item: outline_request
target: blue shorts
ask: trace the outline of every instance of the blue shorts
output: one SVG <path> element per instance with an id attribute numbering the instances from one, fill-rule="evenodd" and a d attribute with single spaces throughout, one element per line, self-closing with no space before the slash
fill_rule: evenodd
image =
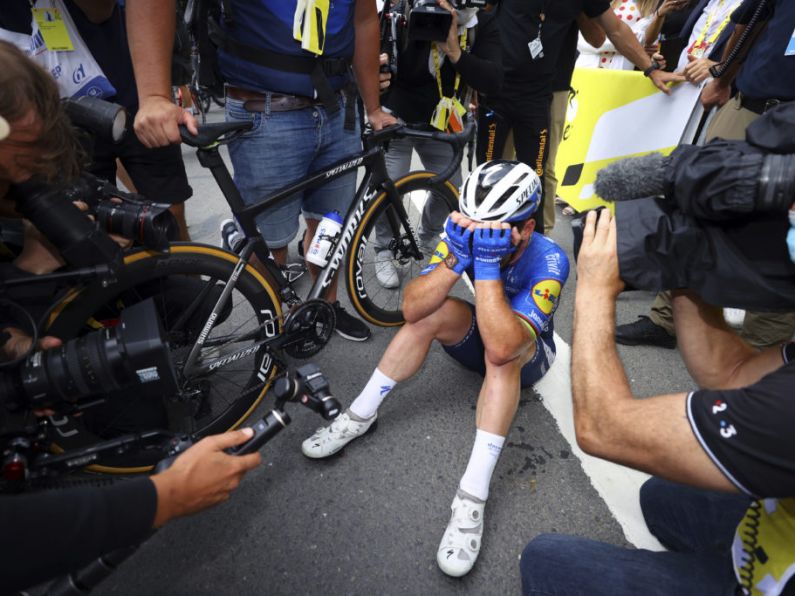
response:
<path id="1" fill-rule="evenodd" d="M 465 337 L 455 345 L 450 346 L 442 345 L 445 351 L 466 368 L 485 376 L 486 369 L 485 358 L 485 348 L 478 329 L 475 308 L 472 304 L 468 303 L 472 313 L 472 323 Z M 522 367 L 521 374 L 521 388 L 530 387 L 544 376 L 555 359 L 555 345 L 550 331 L 548 337 L 540 336 L 537 341 L 535 353 L 531 360 Z"/>
<path id="2" fill-rule="evenodd" d="M 344 130 L 345 98 L 339 93 L 340 110 L 330 115 L 322 105 L 285 112 L 270 112 L 268 102 L 264 112 L 248 112 L 243 108 L 244 101 L 226 98 L 226 121 L 252 121 L 253 128 L 229 144 L 229 151 L 234 170 L 234 180 L 246 205 L 254 204 L 283 187 L 344 158 L 362 152 L 361 139 L 357 116 L 355 130 Z M 261 234 L 271 248 L 284 248 L 298 234 L 299 216 L 302 211 L 305 218 L 319 220 L 328 212 L 336 210 L 344 217 L 355 195 L 356 171 L 321 186 L 298 194 L 256 216 L 256 222 Z"/>

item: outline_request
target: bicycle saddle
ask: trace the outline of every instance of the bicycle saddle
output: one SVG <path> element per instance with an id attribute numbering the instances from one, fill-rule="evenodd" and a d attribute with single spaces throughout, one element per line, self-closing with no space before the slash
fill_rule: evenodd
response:
<path id="1" fill-rule="evenodd" d="M 250 130 L 254 124 L 249 121 L 241 121 L 237 122 L 225 122 L 206 124 L 198 126 L 198 134 L 193 136 L 184 125 L 179 125 L 180 134 L 183 142 L 188 145 L 195 147 L 206 147 L 216 142 L 227 133 L 233 132 Z"/>

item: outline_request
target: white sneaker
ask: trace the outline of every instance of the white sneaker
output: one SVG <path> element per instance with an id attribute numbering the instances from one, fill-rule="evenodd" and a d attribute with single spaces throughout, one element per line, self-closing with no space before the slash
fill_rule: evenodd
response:
<path id="1" fill-rule="evenodd" d="M 437 554 L 437 563 L 442 571 L 446 574 L 453 577 L 460 577 L 466 574 L 473 568 L 479 553 L 483 531 L 483 513 L 486 502 L 473 500 L 459 490 L 452 503 L 452 515 L 438 549 Z"/>
<path id="2" fill-rule="evenodd" d="M 390 289 L 397 288 L 400 284 L 398 272 L 393 262 L 393 256 L 390 250 L 376 252 L 375 268 L 377 280 L 382 287 Z"/>
<path id="3" fill-rule="evenodd" d="M 742 328 L 746 312 L 745 310 L 732 308 L 724 308 L 723 311 L 724 318 L 728 325 L 734 328 Z"/>
<path id="4" fill-rule="evenodd" d="M 375 430 L 374 424 L 377 418 L 377 414 L 364 421 L 353 420 L 350 415 L 350 411 L 346 410 L 328 426 L 319 428 L 313 435 L 302 443 L 302 451 L 305 456 L 316 459 L 328 457 L 338 452 L 352 440 L 365 434 L 370 430 Z"/>

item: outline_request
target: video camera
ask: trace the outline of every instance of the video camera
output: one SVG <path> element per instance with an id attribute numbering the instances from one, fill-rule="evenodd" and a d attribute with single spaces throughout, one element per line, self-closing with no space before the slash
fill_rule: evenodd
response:
<path id="1" fill-rule="evenodd" d="M 619 265 L 621 278 L 632 289 L 655 291 L 686 288 L 695 291 L 708 303 L 720 306 L 762 311 L 793 310 L 795 306 L 795 263 L 790 259 L 786 239 L 790 225 L 787 214 L 795 201 L 795 139 L 791 134 L 795 121 L 795 101 L 768 111 L 748 127 L 745 141 L 715 140 L 703 146 L 682 145 L 667 157 L 657 154 L 622 160 L 603 168 L 598 174 L 594 189 L 604 200 L 615 201 Z M 576 256 L 582 239 L 583 217 L 573 223 Z"/>
<path id="2" fill-rule="evenodd" d="M 402 0 L 393 4 L 391 8 L 388 6 L 390 0 L 387 0 L 387 4 L 384 8 L 384 14 L 389 16 L 392 23 L 392 38 L 402 38 L 402 30 L 406 29 L 407 41 L 443 41 L 447 39 L 452 22 L 452 13 L 438 5 L 437 0 Z M 452 4 L 457 8 L 474 8 L 481 9 L 486 6 L 488 0 L 452 0 Z M 383 19 L 382 21 L 382 44 L 384 39 Z"/>
<path id="3" fill-rule="evenodd" d="M 178 388 L 176 375 L 154 302 L 151 298 L 122 310 L 119 324 L 113 328 L 104 328 L 67 342 L 60 347 L 44 351 L 31 351 L 27 356 L 2 365 L 0 369 L 0 399 L 9 410 L 49 408 L 72 411 L 102 401 L 96 399 L 87 404 L 86 399 L 119 391 L 139 388 L 153 394 L 175 394 Z M 35 329 L 30 335 L 35 339 Z"/>

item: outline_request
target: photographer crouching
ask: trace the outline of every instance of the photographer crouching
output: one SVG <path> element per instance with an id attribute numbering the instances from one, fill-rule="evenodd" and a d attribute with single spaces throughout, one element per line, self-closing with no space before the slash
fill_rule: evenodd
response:
<path id="1" fill-rule="evenodd" d="M 121 482 L 109 487 L 69 489 L 16 496 L 0 496 L 0 550 L 3 554 L 2 573 L 2 592 L 13 592 L 75 569 L 108 552 L 143 541 L 153 530 L 174 518 L 194 513 L 226 500 L 245 474 L 260 463 L 259 453 L 234 457 L 223 452 L 253 437 L 250 428 L 204 439 L 181 455 L 168 470 L 150 477 Z M 56 85 L 49 75 L 9 44 L 0 42 L 0 217 L 19 217 L 15 201 L 7 193 L 9 186 L 24 183 L 34 178 L 47 182 L 75 178 L 79 172 L 79 161 L 74 136 L 59 99 Z M 0 263 L 0 283 L 23 274 L 51 272 L 64 262 L 53 246 L 33 238 L 13 264 Z M 12 317 L 9 308 L 0 309 L 0 361 L 7 362 L 23 357 L 31 351 L 32 338 L 10 324 Z M 51 350 L 62 344 L 56 337 L 43 337 L 37 347 L 41 350 Z M 49 411 L 39 410 L 36 415 L 47 415 Z M 2 402 L 11 397 L 2 394 Z"/>
<path id="2" fill-rule="evenodd" d="M 616 204 L 617 220 L 606 210 L 587 213 L 578 259 L 572 364 L 572 389 L 577 442 L 586 453 L 653 474 L 640 490 L 640 503 L 648 528 L 669 551 L 632 550 L 579 537 L 542 534 L 527 545 L 520 562 L 524 594 L 792 594 L 795 589 L 795 446 L 795 341 L 759 352 L 739 338 L 723 320 L 722 305 L 790 310 L 795 304 L 791 221 L 795 185 L 792 137 L 795 105 L 779 106 L 750 127 L 746 142 L 715 141 L 702 147 L 683 147 L 649 168 L 655 158 L 628 160 L 608 174 L 624 171 L 623 185 L 615 185 L 616 195 L 636 190 L 627 177 L 643 162 L 647 177 L 663 172 L 665 198 L 650 198 Z M 636 400 L 615 347 L 616 299 L 627 283 L 644 290 L 673 289 L 674 321 L 682 357 L 698 389 Z M 603 180 L 600 195 L 610 186 Z"/>

